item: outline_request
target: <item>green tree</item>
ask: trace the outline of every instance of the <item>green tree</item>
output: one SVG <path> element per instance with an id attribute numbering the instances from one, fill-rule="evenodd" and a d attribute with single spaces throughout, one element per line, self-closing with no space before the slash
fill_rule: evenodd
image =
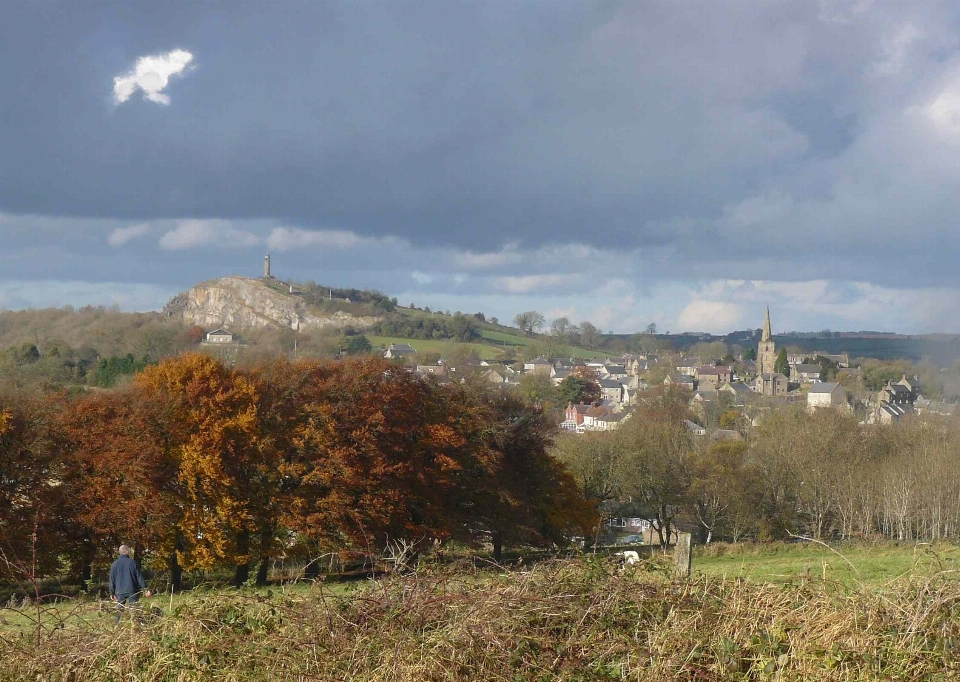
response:
<path id="1" fill-rule="evenodd" d="M 372 346 L 367 338 L 362 334 L 346 337 L 345 342 L 343 347 L 345 352 L 351 355 L 361 354 L 370 352 L 372 350 Z"/>
<path id="2" fill-rule="evenodd" d="M 600 389 L 598 384 L 587 377 L 575 374 L 571 374 L 562 380 L 556 390 L 556 396 L 558 405 L 563 406 L 570 402 L 575 403 L 579 403 L 583 402 L 588 403 L 599 399 L 600 395 Z"/>
<path id="3" fill-rule="evenodd" d="M 786 348 L 782 346 L 775 360 L 774 369 L 774 373 L 781 373 L 788 377 L 789 377 L 790 371 Z"/>

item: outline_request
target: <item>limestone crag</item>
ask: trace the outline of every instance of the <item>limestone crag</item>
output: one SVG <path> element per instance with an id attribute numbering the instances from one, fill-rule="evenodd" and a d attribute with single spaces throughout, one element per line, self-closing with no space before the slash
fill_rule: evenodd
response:
<path id="1" fill-rule="evenodd" d="M 209 330 L 220 327 L 236 332 L 257 328 L 284 327 L 296 330 L 314 329 L 331 326 L 341 328 L 349 325 L 358 328 L 366 328 L 379 321 L 379 317 L 369 316 L 357 317 L 341 311 L 326 314 L 314 312 L 296 295 L 283 292 L 272 286 L 270 281 L 233 276 L 203 282 L 176 296 L 164 308 L 163 313 L 167 316 Z"/>

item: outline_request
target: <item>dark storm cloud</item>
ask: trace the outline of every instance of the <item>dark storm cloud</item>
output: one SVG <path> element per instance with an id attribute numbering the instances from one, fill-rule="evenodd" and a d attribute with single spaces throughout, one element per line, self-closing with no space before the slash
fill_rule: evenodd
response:
<path id="1" fill-rule="evenodd" d="M 315 239 L 283 253 L 291 273 L 355 286 L 464 292 L 468 294 L 582 286 L 615 275 L 645 295 L 672 281 L 695 288 L 715 280 L 864 282 L 890 288 L 960 288 L 960 166 L 960 9 L 955 3 L 797 2 L 549 2 L 71 3 L 4 2 L 0 16 L 0 276 L 10 281 L 53 277 L 81 281 L 139 282 L 180 289 L 203 277 L 253 270 L 276 230 L 348 232 L 360 240 L 347 249 Z M 170 105 L 143 100 L 140 90 L 119 106 L 113 100 L 113 78 L 130 73 L 139 58 L 177 49 L 191 52 L 190 68 L 162 90 Z M 851 285 L 819 292 L 854 302 L 863 293 Z M 714 319 L 717 325 L 735 319 L 727 306 Z M 544 250 L 578 244 L 595 252 Z M 412 270 L 434 278 L 411 280 Z"/>

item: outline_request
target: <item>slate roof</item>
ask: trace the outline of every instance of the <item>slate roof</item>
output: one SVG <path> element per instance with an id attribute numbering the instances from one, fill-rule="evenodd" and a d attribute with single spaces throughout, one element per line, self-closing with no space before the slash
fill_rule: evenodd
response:
<path id="1" fill-rule="evenodd" d="M 832 392 L 839 384 L 836 382 L 820 382 L 815 384 L 810 388 L 809 393 L 821 393 L 828 394 Z"/>

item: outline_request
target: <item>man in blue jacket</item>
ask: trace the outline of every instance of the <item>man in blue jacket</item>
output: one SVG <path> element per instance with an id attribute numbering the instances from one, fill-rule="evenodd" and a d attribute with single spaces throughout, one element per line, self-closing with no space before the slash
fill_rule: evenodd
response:
<path id="1" fill-rule="evenodd" d="M 146 597 L 151 597 L 150 591 L 145 589 L 145 582 L 142 574 L 136 563 L 130 556 L 131 551 L 130 547 L 124 544 L 119 547 L 119 556 L 110 567 L 109 582 L 111 599 L 117 602 L 117 609 L 115 622 L 119 622 L 124 608 L 133 608 L 139 599 L 139 595 L 143 590 Z"/>

